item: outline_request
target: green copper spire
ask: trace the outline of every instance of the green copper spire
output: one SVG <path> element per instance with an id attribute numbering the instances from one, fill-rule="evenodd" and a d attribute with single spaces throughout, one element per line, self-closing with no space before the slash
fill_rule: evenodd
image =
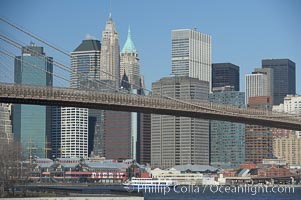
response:
<path id="1" fill-rule="evenodd" d="M 131 33 L 130 28 L 129 26 L 127 39 L 123 48 L 121 52 L 122 53 L 136 53 L 137 51 L 131 38 Z"/>

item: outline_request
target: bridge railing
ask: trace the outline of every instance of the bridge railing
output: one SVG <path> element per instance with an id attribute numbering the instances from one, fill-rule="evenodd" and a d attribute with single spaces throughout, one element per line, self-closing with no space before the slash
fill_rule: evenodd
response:
<path id="1" fill-rule="evenodd" d="M 242 108 L 235 106 L 219 104 L 206 101 L 197 101 L 174 99 L 166 97 L 149 96 L 145 96 L 105 91 L 105 92 L 100 91 L 78 90 L 68 88 L 46 87 L 12 84 L 0 83 L 0 90 L 3 95 L 26 98 L 30 98 L 37 95 L 40 98 L 58 100 L 72 101 L 76 100 L 88 103 L 91 102 L 105 102 L 108 104 L 115 104 L 117 103 L 121 105 L 146 107 L 150 106 L 161 109 L 164 108 L 168 109 L 192 111 L 197 112 L 202 108 L 202 112 L 214 113 L 222 113 L 226 115 L 233 116 L 239 115 L 245 117 L 265 119 L 272 119 L 275 121 L 285 121 L 301 123 L 301 118 L 295 115 L 250 108 Z"/>

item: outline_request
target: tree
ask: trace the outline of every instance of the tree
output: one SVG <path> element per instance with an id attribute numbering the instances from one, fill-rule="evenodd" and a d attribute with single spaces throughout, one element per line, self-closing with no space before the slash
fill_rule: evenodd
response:
<path id="1" fill-rule="evenodd" d="M 2 143 L 0 146 L 0 188 L 12 188 L 12 191 L 14 191 L 14 186 L 17 182 L 18 178 L 20 178 L 20 165 L 22 158 L 20 151 L 21 153 L 21 148 L 20 144 L 16 143 L 9 143 L 11 144 L 6 143 Z"/>

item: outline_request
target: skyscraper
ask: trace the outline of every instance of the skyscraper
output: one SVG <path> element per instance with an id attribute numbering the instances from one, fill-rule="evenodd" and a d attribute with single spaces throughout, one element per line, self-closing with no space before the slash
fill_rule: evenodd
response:
<path id="1" fill-rule="evenodd" d="M 301 160 L 301 131 L 297 131 L 278 129 L 273 129 L 273 152 L 276 157 L 280 158 L 284 158 L 289 165 L 296 165 L 300 164 Z M 287 95 L 284 99 L 284 103 L 281 104 L 277 106 L 273 106 L 273 111 L 280 112 L 288 113 L 291 114 L 301 116 L 301 96 L 297 95 Z"/>
<path id="2" fill-rule="evenodd" d="M 172 74 L 176 76 L 188 76 L 193 78 L 197 78 L 203 81 L 208 81 L 210 90 L 211 92 L 211 77 L 212 59 L 211 40 L 211 36 L 197 31 L 194 29 L 179 29 L 177 30 L 172 30 Z"/>
<path id="3" fill-rule="evenodd" d="M 61 110 L 61 147 L 60 152 L 62 158 L 73 158 L 71 157 L 83 158 L 88 157 L 88 109 L 84 108 L 62 107 Z"/>
<path id="4" fill-rule="evenodd" d="M 137 136 L 137 162 L 141 164 L 150 164 L 151 162 L 151 114 L 139 113 L 138 116 L 138 130 L 139 132 Z"/>
<path id="5" fill-rule="evenodd" d="M 101 70 L 100 61 L 100 57 L 101 45 L 99 40 L 94 39 L 88 36 L 72 53 L 72 83 L 77 84 L 77 88 L 87 89 L 95 89 L 97 90 L 106 86 L 106 83 L 100 81 L 100 68 Z M 81 127 L 87 127 L 88 131 L 88 135 L 83 138 L 88 139 L 84 147 L 86 150 L 88 144 L 88 155 L 90 155 L 92 151 L 98 152 L 101 147 L 100 143 L 101 138 L 100 133 L 101 119 L 100 121 L 101 111 L 99 110 L 89 109 L 88 120 L 84 118 L 85 123 Z M 75 110 L 85 116 L 87 111 L 75 108 Z M 84 129 L 81 130 L 84 131 Z"/>
<path id="6" fill-rule="evenodd" d="M 240 89 L 239 69 L 239 66 L 237 66 L 231 63 L 213 63 L 212 66 L 212 88 L 219 87 L 230 86 L 234 87 L 234 91 L 239 91 Z"/>
<path id="7" fill-rule="evenodd" d="M 51 111 L 51 156 L 49 157 L 53 158 L 57 158 L 61 157 L 62 148 L 61 147 L 61 135 L 62 127 L 61 129 L 62 124 L 61 117 L 61 108 L 63 107 L 56 106 L 52 106 Z"/>
<path id="8" fill-rule="evenodd" d="M 86 39 L 82 41 L 82 43 L 72 52 L 71 53 L 71 64 L 72 68 L 71 81 L 71 88 L 78 88 L 76 89 L 82 88 L 84 89 L 93 87 L 97 83 L 96 81 L 100 79 L 100 55 L 101 45 L 99 40 L 91 39 L 93 38 L 86 37 Z"/>
<path id="9" fill-rule="evenodd" d="M 1 147 L 3 144 L 9 144 L 13 142 L 12 124 L 10 116 L 9 106 L 8 104 L 4 104 L 0 103 L 0 143 Z"/>
<path id="10" fill-rule="evenodd" d="M 263 96 L 267 96 L 268 92 L 267 79 L 267 75 L 259 73 L 251 73 L 253 74 L 248 74 L 245 76 L 246 80 L 245 82 L 246 92 L 246 103 L 247 105 L 250 97 Z"/>
<path id="11" fill-rule="evenodd" d="M 91 128 L 92 133 L 88 134 L 88 117 L 92 120 L 96 118 L 94 115 L 88 116 L 88 108 L 64 107 L 54 107 L 52 115 L 52 153 L 54 157 L 87 157 L 89 152 L 88 145 L 88 139 L 95 134 L 95 129 Z M 72 69 L 71 80 L 71 88 L 78 89 L 83 89 L 99 87 L 100 82 L 98 82 L 100 73 L 100 52 L 101 46 L 100 41 L 90 38 L 86 38 L 71 54 L 71 65 Z M 94 114 L 93 110 L 90 114 Z M 91 143 L 95 142 L 90 140 Z"/>
<path id="12" fill-rule="evenodd" d="M 28 151 L 23 154 L 27 157 L 32 156 L 46 157 L 45 150 L 49 145 L 51 129 L 51 108 L 48 106 L 26 105 L 15 104 L 13 108 L 13 130 L 16 141 L 21 143 Z M 52 86 L 53 78 L 52 74 L 53 72 L 53 59 L 44 55 L 43 47 L 39 47 L 32 43 L 29 46 L 22 47 L 22 56 L 16 56 L 15 59 L 14 82 L 18 84 L 26 84 L 44 86 Z M 33 152 L 31 156 L 29 152 Z"/>
<path id="13" fill-rule="evenodd" d="M 210 159 L 211 165 L 216 167 L 229 168 L 234 168 L 238 167 L 245 162 L 245 124 L 220 121 L 212 120 L 210 123 Z M 209 94 L 209 101 L 216 103 L 222 104 L 226 104 L 241 107 L 245 107 L 245 93 L 237 91 L 223 91 Z"/>
<path id="14" fill-rule="evenodd" d="M 171 167 L 175 165 L 186 164 L 209 164 L 209 124 L 208 120 L 198 119 L 194 118 L 159 115 L 153 114 L 151 118 L 151 161 L 152 167 L 157 167 L 164 168 Z M 208 100 L 209 82 L 200 80 L 196 78 L 192 78 L 186 76 L 166 77 L 152 84 L 152 96 L 160 96 L 162 95 L 178 99 L 196 102 L 203 100 Z"/>
<path id="15" fill-rule="evenodd" d="M 89 134 L 89 136 L 93 137 L 93 154 L 96 155 L 105 157 L 109 159 L 126 159 L 131 157 L 131 113 L 106 110 L 99 111 L 93 110 L 93 112 L 89 109 L 89 127 L 90 131 L 94 131 L 94 134 Z M 106 84 L 95 89 L 105 91 L 115 91 L 119 90 L 121 85 L 127 90 L 130 89 L 128 83 L 122 85 L 119 79 L 128 80 L 129 75 L 125 74 L 125 76 L 120 77 L 120 54 L 118 34 L 116 31 L 115 25 L 110 14 L 109 18 L 106 24 L 105 29 L 102 33 L 102 38 L 100 54 L 100 82 Z M 133 47 L 132 50 L 135 51 L 132 55 L 133 57 L 136 52 L 135 48 L 130 45 L 134 45 L 131 40 L 129 46 Z"/>
<path id="16" fill-rule="evenodd" d="M 273 141 L 273 150 L 274 154 L 277 158 L 281 158 L 285 159 L 288 165 L 300 165 L 301 161 L 301 137 L 296 135 L 290 135 L 287 137 L 283 137 L 275 138 Z"/>
<path id="17" fill-rule="evenodd" d="M 100 74 L 100 79 L 103 80 L 112 80 L 115 88 L 118 89 L 120 85 L 120 50 L 119 43 L 118 34 L 116 31 L 114 22 L 113 22 L 111 14 L 110 14 L 109 18 L 106 24 L 105 29 L 102 33 L 102 40 L 101 42 L 102 46 L 100 54 L 100 67 L 101 65 Z"/>
<path id="18" fill-rule="evenodd" d="M 263 60 L 262 61 L 262 68 L 272 68 L 273 70 L 273 74 L 274 78 L 273 83 L 274 90 L 273 91 L 273 103 L 274 105 L 278 105 L 283 102 L 284 99 L 286 95 L 290 94 L 291 95 L 295 95 L 296 93 L 296 67 L 294 62 L 288 59 L 265 59 Z"/>
<path id="19" fill-rule="evenodd" d="M 131 144 L 132 146 L 131 137 L 131 112 L 119 112 L 106 110 L 105 112 L 104 110 L 103 121 L 103 156 L 109 159 L 126 159 L 131 158 Z"/>
<path id="20" fill-rule="evenodd" d="M 139 94 L 140 88 L 140 67 L 138 55 L 137 51 L 131 37 L 131 32 L 129 27 L 128 32 L 128 34 L 127 39 L 121 52 L 120 63 L 120 77 L 122 77 L 121 87 L 125 89 L 131 90 L 131 93 L 138 94 Z M 144 132 L 140 132 L 139 128 L 140 122 L 140 113 L 132 112 L 131 115 L 131 153 L 130 158 L 137 160 L 139 160 L 138 155 L 139 144 L 138 143 L 138 137 L 140 138 L 139 134 Z M 128 77 L 128 79 L 125 78 Z"/>
<path id="21" fill-rule="evenodd" d="M 131 37 L 131 32 L 129 27 L 127 39 L 123 48 L 121 52 L 120 61 L 120 77 L 123 77 L 124 74 L 126 74 L 128 78 L 129 83 L 131 84 L 131 88 L 134 89 L 139 89 L 140 83 L 140 66 L 139 61 L 138 54 Z"/>
<path id="22" fill-rule="evenodd" d="M 273 141 L 272 132 L 272 128 L 262 126 L 254 125 L 246 125 L 245 141 L 246 155 L 246 162 L 261 163 L 262 163 L 262 159 L 274 158 L 273 157 L 273 147 L 272 145 Z M 266 96 L 257 96 L 255 97 L 251 97 L 249 98 L 248 107 L 251 108 L 259 109 L 272 110 L 272 97 Z"/>
<path id="23" fill-rule="evenodd" d="M 271 68 L 255 68 L 254 72 L 252 73 L 255 74 L 265 74 L 266 76 L 267 81 L 266 85 L 267 89 L 267 94 L 265 95 L 273 97 L 272 98 L 272 102 L 274 98 L 273 96 L 274 94 L 273 90 L 274 92 L 274 84 L 273 79 L 274 81 L 274 76 L 273 69 Z"/>

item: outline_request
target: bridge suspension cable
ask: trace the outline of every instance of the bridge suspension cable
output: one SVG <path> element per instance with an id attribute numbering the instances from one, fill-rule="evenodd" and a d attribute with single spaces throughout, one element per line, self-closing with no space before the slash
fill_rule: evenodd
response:
<path id="1" fill-rule="evenodd" d="M 12 53 L 5 50 L 1 50 L 0 48 L 0 52 L 3 54 L 15 59 L 28 65 L 36 69 L 44 72 L 56 77 L 65 81 L 69 83 L 69 79 L 66 78 L 57 74 L 46 70 L 38 67 L 35 65 L 29 62 L 27 62 L 17 57 L 13 54 Z M 86 89 L 91 89 L 86 86 L 87 85 L 82 85 L 82 87 L 86 87 Z"/>
<path id="2" fill-rule="evenodd" d="M 6 55 L 19 61 L 31 66 L 35 68 L 35 69 L 42 70 L 42 71 L 57 77 L 66 81 L 69 82 L 69 80 L 63 77 L 53 73 L 44 69 L 40 68 L 33 64 L 29 62 L 23 60 L 17 57 L 13 54 L 12 53 L 5 50 L 1 50 L 0 48 L 0 52 Z"/>
<path id="3" fill-rule="evenodd" d="M 5 62 L 4 59 L 4 57 L 0 57 L 0 69 L 1 73 L 0 73 L 3 78 L 3 80 L 7 80 L 9 83 L 9 68 Z"/>
<path id="4" fill-rule="evenodd" d="M 46 59 L 46 62 L 50 63 L 50 62 L 61 69 L 70 73 L 72 73 L 72 72 L 71 68 L 57 61 L 53 60 L 48 60 L 50 59 L 46 56 L 32 49 L 28 48 L 27 49 L 27 50 L 37 55 Z M 24 45 L 23 45 L 9 38 L 8 37 L 1 34 L 0 35 L 0 39 L 13 46 L 17 48 L 22 50 L 22 47 L 26 46 Z M 112 88 L 114 87 L 109 84 L 109 83 L 99 80 L 92 79 L 88 77 L 89 80 L 93 82 L 99 84 L 97 85 L 102 84 L 102 85 L 104 84 Z M 80 81 L 81 86 L 86 88 L 87 90 L 87 86 L 83 84 Z M 84 74 L 81 72 L 79 72 L 79 74 Z M 68 80 L 67 82 L 69 83 L 70 81 Z M 61 77 L 55 76 L 59 78 Z M 53 72 L 52 74 L 54 74 Z M 66 81 L 65 79 L 64 81 Z M 90 89 L 89 87 L 88 89 Z"/>
<path id="5" fill-rule="evenodd" d="M 44 40 L 32 33 L 28 31 L 23 28 L 22 28 L 14 23 L 13 23 L 8 20 L 1 17 L 0 16 L 0 20 L 16 29 L 29 36 L 50 47 L 51 48 L 61 53 L 62 53 L 70 58 L 71 58 L 71 54 L 53 44 L 51 44 L 48 42 Z M 150 92 L 152 91 L 146 88 L 142 88 L 140 85 L 132 84 L 128 81 L 123 81 L 125 82 L 135 86 L 136 88 L 143 89 L 146 91 Z M 101 69 L 100 70 L 101 72 L 106 74 L 113 78 L 119 78 L 114 75 L 108 72 Z"/>
<path id="6" fill-rule="evenodd" d="M 20 31 L 41 42 L 52 48 L 65 55 L 70 56 L 69 53 L 56 47 L 57 46 L 53 45 L 46 41 L 42 39 L 30 32 L 25 30 L 25 29 L 20 27 L 13 23 L 8 20 L 1 17 L 0 16 L 0 20 L 11 26 Z"/>
<path id="7" fill-rule="evenodd" d="M 53 49 L 61 53 L 62 53 L 70 58 L 72 58 L 71 57 L 70 53 L 68 53 L 64 50 L 62 50 L 58 47 L 55 45 L 51 44 L 48 42 L 44 40 L 32 33 L 31 33 L 23 28 L 20 27 L 6 19 L 0 17 L 0 20 L 6 23 L 16 29 L 37 40 L 48 46 Z M 100 70 L 101 72 L 106 74 L 114 78 L 118 78 L 116 76 L 109 73 L 101 69 Z M 117 89 L 120 90 L 120 88 L 113 88 L 113 86 L 109 86 L 115 90 Z M 142 89 L 141 88 L 139 85 L 138 87 L 135 85 L 138 88 Z M 91 81 L 95 81 L 94 78 L 93 80 L 89 80 Z M 126 81 L 124 81 L 128 83 L 130 82 Z M 81 60 L 80 63 L 82 62 Z M 61 67 L 61 62 L 60 65 Z M 106 84 L 108 84 L 107 82 Z"/>
<path id="8" fill-rule="evenodd" d="M 49 47 L 71 58 L 71 57 L 70 53 L 64 50 L 63 50 L 55 45 L 48 42 L 34 34 L 15 24 L 4 18 L 0 17 L 0 20 L 5 23 L 9 25 L 27 35 L 48 46 Z M 166 96 L 160 93 L 157 94 L 163 98 L 167 98 L 174 101 L 194 106 L 203 109 L 207 109 L 209 108 L 204 105 L 200 105 L 200 103 L 198 102 L 189 102 L 178 99 L 171 97 Z M 238 108 L 234 106 L 223 105 L 211 103 L 210 109 L 212 110 L 216 110 L 218 106 L 218 108 L 223 108 L 225 113 L 226 112 L 231 113 L 236 113 L 231 111 L 234 109 Z M 17 48 L 22 48 L 22 45 L 18 44 L 16 41 L 12 40 L 5 36 L 1 35 L 1 39 L 9 43 Z M 55 65 L 64 70 L 68 72 L 72 72 L 71 68 L 59 62 L 55 61 Z M 264 116 L 268 116 L 270 112 L 265 112 L 261 110 L 257 109 L 248 109 L 251 111 L 258 114 L 260 113 Z M 141 88 L 141 86 L 139 85 L 131 84 L 133 85 L 140 89 L 142 89 L 149 92 L 153 95 L 157 95 L 150 90 L 146 88 Z M 106 74 L 112 77 L 113 78 L 117 78 L 116 76 L 101 69 L 100 70 L 101 72 Z M 278 113 L 280 115 L 272 117 L 286 117 L 290 116 L 293 117 L 294 115 L 283 114 L 285 113 L 280 114 Z M 55 76 L 59 78 L 63 78 L 62 77 L 53 73 L 51 73 Z M 96 82 L 94 79 L 90 81 L 92 81 Z M 125 82 L 129 83 L 129 80 Z M 106 84 L 109 86 L 108 82 Z M 110 85 L 112 89 L 113 86 Z M 121 88 L 118 88 L 118 92 L 119 90 Z M 102 80 L 97 80 L 97 81 L 101 81 Z M 99 82 L 96 83 L 99 84 Z"/>

